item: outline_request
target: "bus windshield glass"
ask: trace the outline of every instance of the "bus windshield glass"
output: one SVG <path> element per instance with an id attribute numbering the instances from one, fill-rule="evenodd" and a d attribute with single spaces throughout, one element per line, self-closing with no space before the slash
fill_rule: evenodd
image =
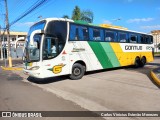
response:
<path id="1" fill-rule="evenodd" d="M 26 53 L 26 59 L 28 62 L 39 61 L 40 59 L 40 46 L 41 42 L 42 34 L 38 33 L 33 36 L 33 44 L 30 43 L 30 37 L 32 32 L 36 30 L 44 30 L 45 22 L 46 21 L 41 21 L 43 22 L 40 22 L 36 24 L 31 27 L 28 33 L 26 46 L 25 53 L 26 51 L 25 55 Z"/>
<path id="2" fill-rule="evenodd" d="M 66 42 L 67 30 L 67 22 L 59 21 L 52 21 L 48 23 L 45 34 L 43 45 L 43 60 L 51 59 L 54 58 L 59 55 L 62 51 L 64 47 Z"/>

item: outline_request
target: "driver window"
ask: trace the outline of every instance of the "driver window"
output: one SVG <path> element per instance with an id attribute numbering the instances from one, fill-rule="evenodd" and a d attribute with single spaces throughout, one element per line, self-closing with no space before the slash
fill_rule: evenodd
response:
<path id="1" fill-rule="evenodd" d="M 55 37 L 46 37 L 44 42 L 43 53 L 43 58 L 46 59 L 55 58 L 53 57 L 57 56 L 58 50 L 57 46 L 58 42 L 58 39 Z"/>
<path id="2" fill-rule="evenodd" d="M 57 21 L 52 21 L 48 23 L 48 28 L 47 26 L 46 34 L 43 44 L 43 59 L 45 60 L 54 58 L 58 56 L 62 51 L 64 47 L 66 41 L 67 31 L 67 22 Z"/>

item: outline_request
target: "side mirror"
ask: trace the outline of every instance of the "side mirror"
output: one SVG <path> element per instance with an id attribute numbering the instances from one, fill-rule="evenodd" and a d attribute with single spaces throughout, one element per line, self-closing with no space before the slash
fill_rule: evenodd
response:
<path id="1" fill-rule="evenodd" d="M 30 45 L 34 45 L 34 38 L 33 40 L 34 35 L 38 33 L 43 34 L 44 34 L 44 30 L 39 30 L 41 29 L 37 30 L 36 30 L 31 33 L 30 38 Z"/>

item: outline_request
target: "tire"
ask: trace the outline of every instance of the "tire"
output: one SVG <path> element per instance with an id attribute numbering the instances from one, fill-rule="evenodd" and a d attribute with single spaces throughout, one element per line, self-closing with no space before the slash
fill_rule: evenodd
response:
<path id="1" fill-rule="evenodd" d="M 147 58 L 143 57 L 142 56 L 141 61 L 140 67 L 144 67 L 144 66 L 146 63 L 146 59 Z"/>
<path id="2" fill-rule="evenodd" d="M 140 67 L 141 63 L 140 59 L 141 58 L 137 57 L 136 56 L 134 64 L 135 68 L 136 68 Z"/>
<path id="3" fill-rule="evenodd" d="M 85 66 L 82 65 L 78 63 L 75 63 L 72 68 L 72 73 L 69 77 L 71 78 L 69 79 L 76 80 L 81 79 L 83 76 L 85 72 Z"/>

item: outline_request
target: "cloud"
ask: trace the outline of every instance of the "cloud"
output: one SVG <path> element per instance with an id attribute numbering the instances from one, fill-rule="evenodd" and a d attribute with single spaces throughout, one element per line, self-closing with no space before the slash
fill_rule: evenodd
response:
<path id="1" fill-rule="evenodd" d="M 131 19 L 127 20 L 127 23 L 135 23 L 144 22 L 148 22 L 154 20 L 154 18 L 133 18 L 135 19 Z"/>
<path id="2" fill-rule="evenodd" d="M 144 29 L 160 29 L 160 25 L 153 25 L 149 26 L 142 26 L 139 28 Z"/>
<path id="3" fill-rule="evenodd" d="M 22 27 L 29 27 L 33 25 L 35 23 L 33 22 L 26 22 L 22 23 L 16 23 L 15 26 Z"/>
<path id="4" fill-rule="evenodd" d="M 112 24 L 112 22 L 108 20 L 103 20 L 103 23 L 106 24 Z"/>

